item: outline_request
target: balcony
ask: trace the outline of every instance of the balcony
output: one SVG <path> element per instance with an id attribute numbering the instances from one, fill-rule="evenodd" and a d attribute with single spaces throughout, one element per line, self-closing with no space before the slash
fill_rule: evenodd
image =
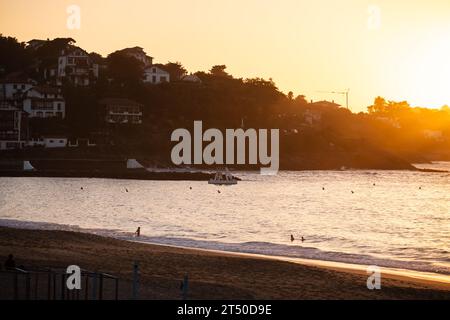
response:
<path id="1" fill-rule="evenodd" d="M 113 111 L 109 111 L 110 116 L 111 115 L 118 116 L 142 116 L 142 112 L 127 112 Z"/>

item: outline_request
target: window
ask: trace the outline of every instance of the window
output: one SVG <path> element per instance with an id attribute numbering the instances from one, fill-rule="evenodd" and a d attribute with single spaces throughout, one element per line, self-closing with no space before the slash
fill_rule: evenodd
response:
<path id="1" fill-rule="evenodd" d="M 6 148 L 9 149 L 14 149 L 19 147 L 19 144 L 16 142 L 7 142 L 6 144 Z"/>
<path id="2" fill-rule="evenodd" d="M 17 85 L 15 83 L 13 86 L 13 89 L 17 89 Z"/>
<path id="3" fill-rule="evenodd" d="M 25 85 L 21 85 L 21 89 L 25 89 Z"/>
<path id="4" fill-rule="evenodd" d="M 49 140 L 50 143 L 54 143 L 54 140 Z"/>
<path id="5" fill-rule="evenodd" d="M 139 107 L 133 107 L 132 109 L 132 113 L 139 113 L 140 111 Z"/>
<path id="6" fill-rule="evenodd" d="M 154 69 L 153 67 L 152 72 L 155 73 L 157 72 L 155 67 Z"/>
<path id="7" fill-rule="evenodd" d="M 61 109 L 61 103 L 57 103 L 57 110 L 60 111 Z"/>
<path id="8" fill-rule="evenodd" d="M 64 140 L 59 140 L 60 143 L 64 143 Z"/>
<path id="9" fill-rule="evenodd" d="M 156 83 L 156 76 L 152 76 L 152 83 Z"/>
<path id="10" fill-rule="evenodd" d="M 160 78 L 160 82 L 167 82 L 167 78 L 165 76 L 161 76 Z"/>

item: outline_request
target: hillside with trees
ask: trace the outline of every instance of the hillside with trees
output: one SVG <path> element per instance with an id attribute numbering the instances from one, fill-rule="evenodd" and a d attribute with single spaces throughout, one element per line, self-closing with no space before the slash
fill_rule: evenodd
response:
<path id="1" fill-rule="evenodd" d="M 64 134 L 70 137 L 88 137 L 95 133 L 107 132 L 111 143 L 89 151 L 90 156 L 106 152 L 111 155 L 145 159 L 150 163 L 159 163 L 170 165 L 170 133 L 177 128 L 192 128 L 194 120 L 202 120 L 204 129 L 212 127 L 221 129 L 230 128 L 280 128 L 280 160 L 282 169 L 334 169 L 343 167 L 354 168 L 398 169 L 411 168 L 409 162 L 437 160 L 450 160 L 450 108 L 432 109 L 411 106 L 406 102 L 396 102 L 377 97 L 366 112 L 354 113 L 344 108 L 325 102 L 309 102 L 304 95 L 294 96 L 291 92 L 284 94 L 271 79 L 253 78 L 237 78 L 227 72 L 226 65 L 217 65 L 206 71 L 189 72 L 179 61 L 156 65 L 169 73 L 172 81 L 155 85 L 142 82 L 144 67 L 140 61 L 116 51 L 104 57 L 96 53 L 88 54 L 100 67 L 99 77 L 92 85 L 80 87 L 69 83 L 62 83 L 62 91 L 66 102 L 67 116 L 64 120 L 46 119 L 30 119 L 30 134 Z M 53 64 L 61 48 L 76 43 L 74 39 L 56 39 L 49 41 L 37 50 L 33 50 L 14 38 L 1 36 L 0 41 L 0 66 L 1 78 L 13 73 L 20 73 L 40 83 L 45 83 L 40 68 Z M 105 97 L 128 98 L 143 105 L 143 123 L 138 126 L 107 127 L 99 115 L 101 111 L 97 101 Z M 188 74 L 194 74 L 200 81 L 196 82 L 181 81 Z M 22 150 L 13 154 L 21 154 L 32 151 Z"/>

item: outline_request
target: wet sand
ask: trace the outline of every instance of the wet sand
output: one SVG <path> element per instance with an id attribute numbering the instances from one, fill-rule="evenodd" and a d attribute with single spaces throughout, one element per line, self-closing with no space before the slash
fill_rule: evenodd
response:
<path id="1" fill-rule="evenodd" d="M 189 277 L 189 299 L 429 299 L 443 299 L 450 300 L 450 285 L 445 279 L 418 277 L 419 273 L 397 270 L 383 270 L 382 277 L 381 290 L 368 290 L 366 286 L 367 276 L 364 267 L 298 259 L 281 259 L 262 256 L 237 254 L 148 244 L 112 239 L 89 234 L 61 231 L 25 230 L 0 227 L 0 257 L 2 263 L 10 253 L 14 254 L 17 265 L 21 265 L 26 268 L 41 267 L 56 267 L 65 268 L 69 265 L 75 264 L 84 269 L 108 273 L 120 277 L 122 284 L 120 298 L 125 299 L 132 297 L 129 284 L 132 278 L 133 261 L 139 261 L 141 273 L 141 299 L 181 299 L 180 282 L 187 273 Z"/>

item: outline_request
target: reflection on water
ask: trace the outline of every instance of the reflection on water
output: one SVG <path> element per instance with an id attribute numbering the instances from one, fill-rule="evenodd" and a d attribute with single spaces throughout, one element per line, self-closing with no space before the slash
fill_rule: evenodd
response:
<path id="1" fill-rule="evenodd" d="M 369 263 L 450 273 L 450 174 L 401 171 L 309 171 L 305 172 L 280 172 L 278 176 L 262 176 L 251 173 L 237 174 L 245 180 L 233 187 L 220 187 L 209 185 L 205 182 L 172 181 L 150 181 L 50 178 L 0 178 L 0 224 L 10 224 L 14 220 L 76 226 L 123 238 L 140 226 L 144 241 L 198 247 L 333 260 L 360 263 Z M 306 242 L 290 241 L 290 233 L 298 238 L 304 235 Z M 437 167 L 449 165 L 444 162 Z"/>

